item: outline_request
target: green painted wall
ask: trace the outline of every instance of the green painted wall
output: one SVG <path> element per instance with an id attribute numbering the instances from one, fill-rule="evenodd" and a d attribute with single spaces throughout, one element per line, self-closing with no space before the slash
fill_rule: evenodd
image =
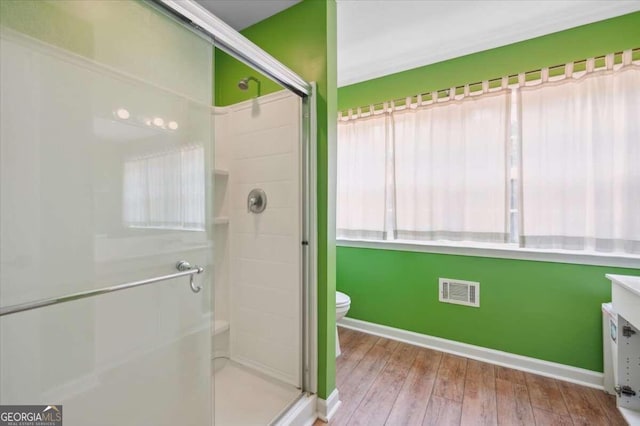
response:
<path id="1" fill-rule="evenodd" d="M 630 14 L 509 45 L 398 73 L 339 88 L 338 108 L 342 110 L 352 107 L 362 106 L 449 87 L 531 70 L 546 66 L 551 66 L 625 49 L 640 47 L 640 11 Z"/>
<path id="2" fill-rule="evenodd" d="M 333 170 L 331 143 L 336 137 L 337 96 L 336 79 L 336 8 L 334 0 L 304 0 L 304 1 L 242 31 L 245 36 L 308 81 L 316 81 L 318 90 L 317 109 L 317 149 L 318 260 L 318 395 L 325 399 L 335 387 L 335 266 L 334 219 L 328 208 L 328 201 L 335 191 L 329 183 L 329 177 Z M 262 95 L 283 89 L 221 51 L 215 51 L 215 95 L 216 105 L 223 106 L 246 100 L 255 95 L 255 86 L 251 85 L 246 93 L 237 89 L 237 82 L 248 75 L 259 77 L 262 83 Z"/>
<path id="3" fill-rule="evenodd" d="M 349 317 L 476 345 L 602 372 L 602 341 L 600 304 L 610 300 L 610 282 L 604 277 L 605 273 L 640 275 L 640 270 L 540 262 L 356 248 L 337 247 L 337 289 L 348 293 L 352 300 Z M 585 26 L 340 88 L 338 92 L 339 108 L 343 109 L 412 95 L 423 92 L 563 63 L 587 57 L 640 46 L 640 12 Z M 438 303 L 438 277 L 456 278 L 481 282 L 481 308 L 474 308 Z"/>
<path id="4" fill-rule="evenodd" d="M 480 346 L 598 371 L 602 371 L 602 342 L 600 304 L 611 299 L 610 284 L 604 273 L 639 275 L 640 270 L 516 260 L 369 249 L 338 247 L 338 289 L 348 294 L 352 300 L 349 317 Z M 438 303 L 438 277 L 455 278 L 480 282 L 481 308 L 475 308 Z"/>

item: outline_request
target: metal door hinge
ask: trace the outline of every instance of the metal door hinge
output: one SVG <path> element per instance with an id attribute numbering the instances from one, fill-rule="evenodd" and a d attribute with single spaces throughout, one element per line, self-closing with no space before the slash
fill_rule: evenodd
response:
<path id="1" fill-rule="evenodd" d="M 626 337 L 630 337 L 635 334 L 636 334 L 636 332 L 632 327 L 628 325 L 624 325 L 622 331 L 623 336 Z"/>
<path id="2" fill-rule="evenodd" d="M 635 396 L 636 392 L 629 386 L 627 385 L 623 385 L 625 386 L 615 386 L 614 390 L 618 395 L 619 396 L 623 396 L 621 395 L 628 396 Z"/>

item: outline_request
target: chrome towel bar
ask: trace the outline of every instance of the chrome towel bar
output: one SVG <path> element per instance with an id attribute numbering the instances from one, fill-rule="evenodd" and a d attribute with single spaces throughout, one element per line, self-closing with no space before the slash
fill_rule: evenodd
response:
<path id="1" fill-rule="evenodd" d="M 204 268 L 196 265 L 192 266 L 187 261 L 178 261 L 175 268 L 180 272 L 117 285 L 94 290 L 89 290 L 59 297 L 50 298 L 3 307 L 0 307 L 0 317 L 2 316 L 62 303 L 100 295 L 150 284 L 185 276 L 190 276 L 190 288 L 194 293 L 198 293 L 202 288 L 201 286 L 196 286 L 194 280 L 194 275 L 204 273 Z"/>

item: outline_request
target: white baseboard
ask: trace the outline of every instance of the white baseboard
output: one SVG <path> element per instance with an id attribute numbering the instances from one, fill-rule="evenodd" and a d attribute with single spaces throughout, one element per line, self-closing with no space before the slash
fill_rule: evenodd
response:
<path id="1" fill-rule="evenodd" d="M 386 326 L 349 318 L 344 318 L 337 324 L 343 327 L 419 346 L 433 349 L 485 362 L 532 373 L 598 389 L 603 389 L 603 373 L 566 365 L 496 350 L 445 339 Z"/>
<path id="2" fill-rule="evenodd" d="M 334 390 L 329 396 L 326 400 L 318 398 L 317 405 L 317 413 L 319 419 L 325 422 L 329 422 L 333 417 L 340 406 L 341 402 L 339 399 L 339 394 L 338 389 L 334 389 Z"/>

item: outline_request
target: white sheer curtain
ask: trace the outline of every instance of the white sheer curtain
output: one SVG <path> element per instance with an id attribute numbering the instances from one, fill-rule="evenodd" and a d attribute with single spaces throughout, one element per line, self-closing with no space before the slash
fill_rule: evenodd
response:
<path id="1" fill-rule="evenodd" d="M 197 145 L 190 145 L 179 150 L 156 153 L 126 160 L 124 170 L 124 192 L 123 215 L 126 226 L 136 227 L 203 230 L 205 225 L 205 192 L 204 147 Z"/>
<path id="2" fill-rule="evenodd" d="M 583 250 L 640 254 L 640 68 L 632 68 L 589 75 L 578 80 L 569 77 L 563 81 L 522 88 L 521 98 L 522 116 L 522 146 L 523 216 L 521 246 L 536 248 Z"/>
<path id="3" fill-rule="evenodd" d="M 398 239 L 425 240 L 460 240 L 484 242 L 507 242 L 507 197 L 506 158 L 509 120 L 507 91 L 431 105 L 425 108 L 407 109 L 394 113 L 396 213 Z"/>
<path id="4" fill-rule="evenodd" d="M 388 141 L 388 115 L 382 114 L 356 120 L 338 121 L 337 178 L 337 237 L 357 239 L 385 239 L 385 231 L 386 148 Z"/>
<path id="5" fill-rule="evenodd" d="M 338 143 L 338 238 L 434 241 L 438 240 L 518 244 L 525 248 L 596 251 L 640 255 L 640 63 L 628 49 L 621 54 L 610 54 L 598 59 L 590 58 L 579 65 L 581 71 L 574 71 L 574 63 L 566 64 L 564 73 L 544 68 L 535 74 L 524 74 L 480 83 L 481 90 L 472 92 L 469 85 L 450 89 L 443 99 L 437 98 L 442 91 L 406 99 L 406 103 L 397 105 L 396 101 L 384 104 L 383 113 L 352 113 L 340 119 Z"/>

